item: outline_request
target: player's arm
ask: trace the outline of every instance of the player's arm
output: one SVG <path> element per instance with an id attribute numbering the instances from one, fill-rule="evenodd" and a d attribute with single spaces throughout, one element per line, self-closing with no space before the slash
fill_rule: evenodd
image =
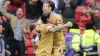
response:
<path id="1" fill-rule="evenodd" d="M 71 27 L 73 25 L 71 24 L 73 23 L 69 22 L 63 25 L 59 24 L 61 25 L 56 26 L 53 28 L 48 28 L 48 31 L 51 32 L 56 32 L 61 30 L 66 27 Z"/>
<path id="2" fill-rule="evenodd" d="M 52 32 L 56 32 L 61 30 L 66 27 L 72 27 L 72 23 L 70 22 L 65 23 L 67 24 L 63 24 L 63 21 L 61 16 L 59 15 L 58 14 L 56 18 L 57 20 L 56 19 L 57 26 L 53 27 L 55 28 L 51 28 L 47 31 Z"/>

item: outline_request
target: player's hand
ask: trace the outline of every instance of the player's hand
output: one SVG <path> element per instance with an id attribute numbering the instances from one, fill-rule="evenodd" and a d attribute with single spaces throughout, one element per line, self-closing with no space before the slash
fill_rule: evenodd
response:
<path id="1" fill-rule="evenodd" d="M 71 23 L 70 21 L 65 24 L 67 27 L 72 27 L 73 26 L 72 21 Z"/>

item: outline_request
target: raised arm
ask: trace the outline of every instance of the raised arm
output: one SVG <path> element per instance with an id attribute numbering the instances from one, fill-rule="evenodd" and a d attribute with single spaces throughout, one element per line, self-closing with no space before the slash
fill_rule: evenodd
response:
<path id="1" fill-rule="evenodd" d="M 1 9 L 2 14 L 10 20 L 14 15 L 11 14 L 7 12 L 7 7 L 10 3 L 10 1 L 6 1 L 4 5 L 2 7 L 2 11 Z"/>

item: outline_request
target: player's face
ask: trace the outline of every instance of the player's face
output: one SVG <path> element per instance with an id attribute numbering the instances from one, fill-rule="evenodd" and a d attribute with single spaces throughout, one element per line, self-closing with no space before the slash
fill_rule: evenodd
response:
<path id="1" fill-rule="evenodd" d="M 43 6 L 42 11 L 43 9 L 43 13 L 49 13 L 51 10 L 51 8 L 48 3 L 45 3 Z"/>

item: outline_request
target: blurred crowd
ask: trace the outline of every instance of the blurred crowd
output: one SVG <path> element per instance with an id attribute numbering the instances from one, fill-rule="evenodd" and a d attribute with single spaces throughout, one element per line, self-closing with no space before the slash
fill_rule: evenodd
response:
<path id="1" fill-rule="evenodd" d="M 100 56 L 100 0 L 0 0 L 0 56 Z"/>

